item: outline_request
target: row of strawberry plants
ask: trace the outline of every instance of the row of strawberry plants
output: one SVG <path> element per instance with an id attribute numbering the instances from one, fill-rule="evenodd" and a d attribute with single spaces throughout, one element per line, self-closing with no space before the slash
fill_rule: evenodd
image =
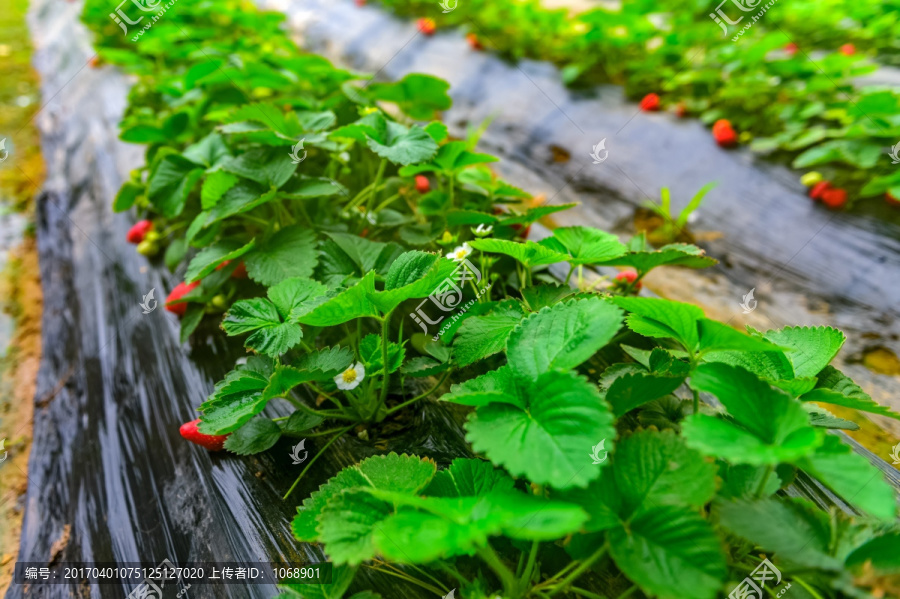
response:
<path id="1" fill-rule="evenodd" d="M 268 451 L 282 436 L 327 437 L 319 452 L 352 430 L 371 443 L 388 433 L 380 424 L 427 398 L 470 407 L 465 434 L 473 453 L 440 468 L 428 457 L 388 454 L 345 468 L 300 504 L 292 529 L 299 541 L 320 543 L 337 568 L 333 585 L 320 587 L 284 582 L 284 597 L 341 598 L 363 565 L 443 595 L 456 586 L 464 598 L 602 596 L 596 592 L 710 599 L 773 563 L 797 596 L 866 596 L 862 588 L 880 588 L 899 567 L 895 496 L 876 470 L 825 430 L 854 427 L 817 404 L 828 403 L 895 417 L 829 364 L 845 340 L 839 330 L 823 327 L 740 333 L 687 304 L 634 296 L 644 275 L 660 264 L 699 268 L 715 263 L 695 246 L 676 244 L 652 250 L 641 235 L 624 245 L 615 236 L 587 227 L 564 227 L 537 243 L 527 239 L 531 222 L 568 206 L 533 206 L 527 193 L 497 178 L 486 165 L 497 159 L 474 150 L 477 139 L 452 140 L 434 114 L 450 106 L 446 82 L 415 74 L 395 83 L 379 83 L 298 51 L 278 28 L 282 20 L 237 0 L 204 0 L 171 8 L 133 45 L 107 17 L 104 4 L 88 0 L 84 18 L 94 31 L 100 57 L 138 75 L 122 125 L 122 139 L 147 145 L 145 166 L 135 171 L 114 200 L 116 210 L 135 210 L 145 217 L 128 235 L 140 248 L 186 274 L 166 306 L 181 317 L 185 341 L 205 316 L 221 319 L 225 334 L 242 336 L 253 356 L 226 375 L 182 434 L 207 446 L 244 455 Z M 855 519 L 780 493 L 802 472 L 812 474 L 859 511 Z M 630 268 L 601 291 L 583 272 L 601 264 Z M 296 409 L 288 418 L 265 416 L 269 402 L 284 401 Z M 547 272 L 550 265 L 561 265 L 565 286 Z M 699 400 L 701 392 L 719 401 L 713 407 Z"/>
<path id="2" fill-rule="evenodd" d="M 619 8 L 600 7 L 572 16 L 561 10 L 544 9 L 539 2 L 503 3 L 475 0 L 458 3 L 451 12 L 442 13 L 436 3 L 419 0 L 381 0 L 403 15 L 420 16 L 419 29 L 430 36 L 440 26 L 466 27 L 472 47 L 496 50 L 510 57 L 549 60 L 561 66 L 564 80 L 575 85 L 611 82 L 624 85 L 629 98 L 642 98 L 650 110 L 671 109 L 680 117 L 694 114 L 705 122 L 727 126 L 734 134 L 714 135 L 721 146 L 749 144 L 754 151 L 791 162 L 796 169 L 821 168 L 802 180 L 809 188 L 826 179 L 832 192 L 824 203 L 830 209 L 844 209 L 862 198 L 883 197 L 888 206 L 900 207 L 900 172 L 886 150 L 900 141 L 900 94 L 888 87 L 870 86 L 858 90 L 851 81 L 876 69 L 849 43 L 829 47 L 825 56 L 813 55 L 813 48 L 787 42 L 779 20 L 769 16 L 791 4 L 784 0 L 733 42 L 733 31 L 750 22 L 749 14 L 725 39 L 711 19 L 696 19 L 699 8 L 679 10 L 677 6 L 661 14 L 656 2 L 623 3 Z M 889 26 L 896 26 L 894 16 L 888 11 Z M 813 200 L 822 200 L 821 193 L 810 193 Z"/>

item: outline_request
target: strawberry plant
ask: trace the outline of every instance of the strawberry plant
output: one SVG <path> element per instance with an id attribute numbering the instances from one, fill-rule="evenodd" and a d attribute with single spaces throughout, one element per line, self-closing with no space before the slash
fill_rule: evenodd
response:
<path id="1" fill-rule="evenodd" d="M 702 268 L 716 263 L 696 246 L 672 242 L 653 251 L 642 234 L 626 242 L 591 227 L 561 227 L 540 241 L 528 239 L 528 226 L 571 205 L 541 205 L 488 168 L 497 158 L 476 151 L 477 139 L 452 140 L 436 115 L 450 105 L 445 81 L 415 73 L 393 83 L 378 82 L 298 51 L 279 30 L 280 18 L 233 0 L 208 0 L 171 9 L 133 45 L 95 0 L 84 9 L 104 60 L 138 75 L 122 125 L 123 140 L 146 144 L 146 165 L 134 172 L 115 198 L 116 210 L 134 210 L 143 218 L 127 240 L 156 245 L 155 259 L 184 276 L 165 305 L 180 318 L 185 342 L 204 320 L 220 322 L 225 335 L 239 337 L 251 355 L 223 378 L 200 406 L 201 419 L 182 425 L 182 436 L 209 449 L 248 455 L 268 450 L 283 436 L 329 437 L 299 476 L 334 442 L 354 428 L 370 444 L 390 434 L 386 421 L 426 399 L 464 406 L 470 454 L 440 465 L 427 456 L 389 454 L 372 457 L 339 472 L 300 504 L 291 528 L 299 542 L 320 543 L 337 567 L 330 587 L 283 583 L 283 598 L 339 598 L 350 591 L 358 568 L 369 567 L 440 595 L 459 587 L 462 597 L 644 596 L 711 599 L 744 582 L 763 565 L 775 566 L 797 597 L 861 597 L 885 590 L 899 567 L 895 496 L 873 467 L 828 431 L 855 427 L 821 406 L 830 404 L 893 417 L 831 364 L 845 340 L 839 331 L 827 327 L 738 332 L 689 304 L 635 296 L 646 273 L 661 265 Z M 853 507 L 855 517 L 797 498 L 795 481 L 812 478 Z M 609 266 L 629 268 L 618 279 L 589 281 L 584 272 Z M 286 402 L 295 409 L 289 416 L 272 417 L 269 403 Z M 549 271 L 561 265 L 565 285 Z M 363 589 L 354 599 L 378 597 Z"/>

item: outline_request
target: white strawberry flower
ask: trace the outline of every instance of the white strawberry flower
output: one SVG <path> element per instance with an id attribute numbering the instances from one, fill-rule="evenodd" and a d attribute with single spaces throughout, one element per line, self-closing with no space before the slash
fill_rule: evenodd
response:
<path id="1" fill-rule="evenodd" d="M 472 229 L 473 234 L 479 237 L 485 237 L 491 234 L 493 230 L 493 226 L 491 225 L 486 226 L 486 225 L 482 223 L 477 226 L 476 228 Z"/>
<path id="2" fill-rule="evenodd" d="M 450 255 L 450 258 L 457 262 L 461 262 L 467 258 L 471 254 L 473 250 L 468 243 L 463 243 L 463 245 L 456 247 Z"/>
<path id="3" fill-rule="evenodd" d="M 356 388 L 361 383 L 365 376 L 365 369 L 362 363 L 359 362 L 349 367 L 342 373 L 333 378 L 337 387 L 342 390 L 351 390 Z"/>

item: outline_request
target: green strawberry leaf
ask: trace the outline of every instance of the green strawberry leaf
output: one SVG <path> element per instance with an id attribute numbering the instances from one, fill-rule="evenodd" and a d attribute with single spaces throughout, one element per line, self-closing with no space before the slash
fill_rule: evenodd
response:
<path id="1" fill-rule="evenodd" d="M 292 522 L 292 531 L 298 540 L 304 542 L 315 542 L 320 537 L 316 531 L 318 517 L 328 502 L 338 496 L 342 491 L 359 487 L 367 487 L 387 489 L 400 493 L 415 494 L 422 490 L 432 479 L 436 471 L 436 466 L 433 461 L 413 456 L 392 454 L 385 456 L 377 456 L 366 459 L 356 465 L 345 468 L 303 501 L 302 505 L 298 507 L 298 513 Z"/>
<path id="2" fill-rule="evenodd" d="M 374 286 L 375 272 L 370 272 L 353 286 L 346 289 L 336 291 L 322 297 L 322 302 L 315 308 L 295 319 L 299 323 L 320 327 L 334 326 L 357 318 L 377 316 L 378 312 L 376 307 L 369 298 L 374 292 Z"/>
<path id="3" fill-rule="evenodd" d="M 510 367 L 507 365 L 461 383 L 453 384 L 450 392 L 442 396 L 440 400 L 474 407 L 483 406 L 493 403 L 507 403 L 524 409 L 527 404 L 526 394 L 527 390 L 521 387 Z"/>
<path id="4" fill-rule="evenodd" d="M 263 395 L 263 391 L 268 383 L 268 373 L 247 369 L 231 371 L 225 378 L 217 384 L 213 393 L 199 408 L 202 413 L 199 431 L 205 434 L 218 435 L 230 433 L 238 429 L 262 410 L 268 401 Z"/>
<path id="5" fill-rule="evenodd" d="M 753 501 L 743 500 L 714 503 L 714 513 L 722 527 L 747 540 L 764 551 L 776 553 L 785 564 L 828 570 L 841 570 L 841 562 L 831 555 L 830 547 L 832 535 L 827 514 L 817 509 L 809 501 L 798 499 L 784 499 L 775 497 Z"/>
<path id="6" fill-rule="evenodd" d="M 465 263 L 460 263 L 421 251 L 410 251 L 399 256 L 392 264 L 385 278 L 385 287 L 383 291 L 377 291 L 370 294 L 370 300 L 383 312 L 389 312 L 408 299 L 426 297 L 435 293 L 446 293 L 448 298 L 455 293 L 458 297 L 454 305 L 449 298 L 445 304 L 453 306 L 461 302 L 462 285 L 457 285 L 456 280 L 462 280 L 472 276 Z"/>
<path id="7" fill-rule="evenodd" d="M 287 420 L 281 422 L 282 434 L 290 436 L 300 436 L 321 424 L 325 419 L 321 417 L 302 410 L 296 410 Z"/>
<path id="8" fill-rule="evenodd" d="M 270 189 L 276 189 L 284 185 L 297 169 L 298 164 L 294 163 L 289 153 L 282 148 L 256 148 L 234 157 L 229 158 L 223 161 L 221 167 L 224 170 L 261 184 Z"/>
<path id="9" fill-rule="evenodd" d="M 522 319 L 522 312 L 520 307 L 494 310 L 491 314 L 484 316 L 475 316 L 465 319 L 455 335 L 453 342 L 453 354 L 459 366 L 464 367 L 504 350 L 510 333 Z"/>
<path id="10" fill-rule="evenodd" d="M 520 225 L 529 225 L 543 218 L 552 214 L 570 209 L 578 205 L 577 203 L 570 203 L 568 204 L 561 204 L 545 205 L 528 208 L 525 212 L 516 214 L 509 216 L 495 217 L 498 224 L 503 226 Z M 522 193 L 521 197 L 528 198 L 529 195 L 509 186 L 513 191 Z M 603 233 L 603 232 L 593 229 L 588 230 Z M 590 232 L 584 234 L 590 237 Z"/>
<path id="11" fill-rule="evenodd" d="M 198 165 L 202 165 L 208 168 L 216 166 L 225 158 L 229 156 L 229 152 L 221 135 L 214 132 L 208 135 L 199 141 L 187 147 L 182 154 L 184 157 Z"/>
<path id="12" fill-rule="evenodd" d="M 230 336 L 252 332 L 245 342 L 245 346 L 266 355 L 273 356 L 281 355 L 302 341 L 303 332 L 300 326 L 291 322 L 286 322 L 274 303 L 263 298 L 255 298 L 247 300 L 241 300 L 233 304 L 226 314 L 222 324 L 223 330 Z"/>
<path id="13" fill-rule="evenodd" d="M 846 338 L 842 332 L 830 327 L 822 326 L 818 327 L 786 327 L 782 329 L 766 331 L 765 338 L 777 345 L 786 348 L 785 354 L 792 363 L 796 377 L 814 377 L 825 368 L 838 353 Z"/>
<path id="14" fill-rule="evenodd" d="M 291 365 L 299 370 L 320 371 L 323 373 L 323 380 L 333 377 L 347 369 L 354 362 L 354 357 L 353 353 L 349 348 L 336 346 L 332 348 L 328 347 L 303 355 Z"/>
<path id="15" fill-rule="evenodd" d="M 622 312 L 610 303 L 595 296 L 580 300 L 571 300 L 564 303 L 559 303 L 528 316 L 510 333 L 507 344 L 507 353 L 510 366 L 517 376 L 532 380 L 551 369 L 572 369 L 579 365 L 608 343 L 618 331 L 622 322 Z"/>
<path id="16" fill-rule="evenodd" d="M 386 272 L 388 268 L 403 252 L 403 248 L 396 244 L 390 244 L 372 241 L 368 239 L 347 233 L 327 233 L 331 239 L 358 268 L 356 272 L 361 276 L 372 270 L 379 272 Z"/>
<path id="17" fill-rule="evenodd" d="M 435 112 L 450 109 L 452 101 L 447 93 L 449 89 L 449 83 L 439 78 L 422 74 L 414 73 L 405 75 L 400 81 L 388 83 L 376 83 L 369 86 L 366 91 L 368 96 L 372 99 L 396 103 L 403 112 L 412 118 L 418 120 L 426 120 L 432 118 Z"/>
<path id="18" fill-rule="evenodd" d="M 113 211 L 117 213 L 129 210 L 134 204 L 139 196 L 144 192 L 145 188 L 143 184 L 128 180 L 118 191 L 113 203 Z"/>
<path id="19" fill-rule="evenodd" d="M 225 171 L 220 170 L 209 174 L 203 182 L 201 190 L 201 203 L 203 210 L 209 210 L 214 207 L 223 196 L 228 191 L 239 181 L 238 177 Z"/>
<path id="20" fill-rule="evenodd" d="M 734 350 L 745 352 L 770 352 L 784 349 L 763 339 L 744 334 L 725 324 L 706 318 L 702 318 L 698 321 L 699 329 L 699 348 L 702 353 L 711 351 Z"/>
<path id="21" fill-rule="evenodd" d="M 177 154 L 170 154 L 161 160 L 149 178 L 148 182 L 147 197 L 151 204 L 166 218 L 174 218 L 182 213 L 187 199 L 194 186 L 202 177 L 204 171 L 191 161 Z"/>
<path id="22" fill-rule="evenodd" d="M 476 452 L 483 452 L 492 462 L 503 466 L 515 476 L 527 476 L 533 483 L 550 485 L 560 490 L 573 486 L 582 487 L 599 475 L 601 471 L 590 466 L 588 449 L 602 440 L 614 438 L 613 417 L 594 385 L 571 373 L 549 372 L 537 378 L 528 391 L 526 407 L 505 403 L 491 403 L 478 409 L 466 422 L 467 438 Z"/>
<path id="23" fill-rule="evenodd" d="M 640 335 L 657 338 L 671 338 L 676 340 L 691 352 L 699 346 L 698 321 L 704 317 L 702 310 L 693 305 L 656 298 L 645 298 L 613 297 L 613 302 L 631 313 L 625 321 L 629 328 Z"/>
<path id="24" fill-rule="evenodd" d="M 874 517 L 884 520 L 892 520 L 896 517 L 897 506 L 893 491 L 890 485 L 885 482 L 883 474 L 863 456 L 853 452 L 850 447 L 841 443 L 837 437 L 827 436 L 824 444 L 812 454 L 795 463 L 800 467 L 809 472 L 856 508 Z"/>
<path id="25" fill-rule="evenodd" d="M 681 386 L 684 381 L 684 377 L 657 376 L 649 373 L 636 373 L 619 376 L 610 386 L 606 393 L 605 399 L 612 406 L 614 414 L 619 417 L 631 410 L 651 401 L 658 399 L 671 393 Z"/>
<path id="26" fill-rule="evenodd" d="M 646 593 L 660 599 L 712 599 L 716 597 L 727 573 L 726 562 L 719 540 L 711 524 L 693 511 L 673 506 L 662 506 L 638 514 L 628 524 L 628 528 L 616 527 L 609 532 L 610 555 L 623 573 Z"/>
<path id="27" fill-rule="evenodd" d="M 221 241 L 206 248 L 197 254 L 191 261 L 184 276 L 186 282 L 191 283 L 199 280 L 211 273 L 217 267 L 224 262 L 237 259 L 255 247 L 255 238 L 243 245 L 236 241 L 229 240 Z"/>
<path id="28" fill-rule="evenodd" d="M 572 258 L 568 260 L 572 265 L 592 264 L 607 261 L 623 255 L 627 250 L 626 246 L 620 242 L 616 236 L 590 227 L 564 227 L 554 230 L 553 236 L 564 246 Z"/>
<path id="29" fill-rule="evenodd" d="M 319 304 L 327 292 L 327 288 L 319 282 L 309 279 L 298 277 L 285 279 L 268 289 L 267 294 L 270 300 L 275 306 L 284 321 L 293 321 L 307 313 Z"/>
<path id="30" fill-rule="evenodd" d="M 847 376 L 832 366 L 826 366 L 818 375 L 815 388 L 803 394 L 800 399 L 805 402 L 810 401 L 833 404 L 900 420 L 900 415 L 877 403 Z"/>
<path id="31" fill-rule="evenodd" d="M 694 389 L 711 393 L 720 400 L 735 422 L 728 421 L 703 414 L 695 414 L 686 419 L 683 425 L 683 433 L 688 445 L 709 455 L 714 455 L 738 464 L 772 464 L 795 460 L 811 453 L 822 441 L 821 434 L 810 426 L 807 413 L 800 402 L 768 384 L 746 370 L 721 363 L 699 365 L 692 374 L 690 384 Z"/>
<path id="32" fill-rule="evenodd" d="M 495 468 L 490 462 L 476 459 L 455 458 L 449 468 L 437 472 L 429 485 L 425 490 L 424 494 L 432 497 L 468 497 L 483 496 L 493 491 L 499 490 L 504 491 L 512 490 L 515 482 L 501 470 Z"/>
<path id="33" fill-rule="evenodd" d="M 705 268 L 715 265 L 718 261 L 705 255 L 705 251 L 695 246 L 687 244 L 672 244 L 661 247 L 658 251 L 635 251 L 601 262 L 596 263 L 597 265 L 620 266 L 630 266 L 640 273 L 644 274 L 659 266 L 683 266 L 689 268 Z"/>
<path id="34" fill-rule="evenodd" d="M 380 335 L 374 334 L 369 334 L 360 341 L 359 346 L 359 356 L 366 369 L 367 374 L 370 376 L 375 373 L 383 370 L 382 339 Z M 396 372 L 402 364 L 405 356 L 405 349 L 401 346 L 393 342 L 388 341 L 388 360 L 390 373 Z"/>
<path id="35" fill-rule="evenodd" d="M 249 278 L 266 286 L 274 285 L 288 278 L 295 277 L 311 277 L 319 259 L 315 247 L 315 236 L 311 230 L 296 225 L 285 227 L 263 242 L 244 258 Z"/>
<path id="36" fill-rule="evenodd" d="M 370 135 L 367 141 L 369 148 L 378 155 L 394 164 L 407 165 L 422 162 L 430 159 L 438 152 L 438 146 L 427 132 L 417 125 L 407 128 L 400 124 L 393 121 L 387 121 L 385 129 L 375 136 Z"/>
<path id="37" fill-rule="evenodd" d="M 224 448 L 238 455 L 253 455 L 270 449 L 281 437 L 282 429 L 270 419 L 256 416 L 233 433 L 229 435 L 224 444 Z"/>
<path id="38" fill-rule="evenodd" d="M 356 565 L 374 558 L 378 553 L 375 536 L 384 525 L 384 521 L 394 513 L 394 508 L 388 503 L 359 488 L 352 488 L 335 495 L 324 507 L 318 517 L 318 540 L 323 543 L 330 560 L 337 565 Z"/>
<path id="39" fill-rule="evenodd" d="M 490 253 L 497 253 L 509 256 L 520 262 L 529 268 L 540 265 L 547 265 L 567 261 L 570 256 L 532 241 L 518 242 L 507 240 L 490 238 L 492 239 L 479 239 L 473 240 L 469 243 L 473 248 Z"/>
<path id="40" fill-rule="evenodd" d="M 704 460 L 700 454 L 688 448 L 684 441 L 672 431 L 643 430 L 626 436 L 617 442 L 615 452 L 611 459 L 611 467 L 604 469 L 600 478 L 591 482 L 586 489 L 571 489 L 560 494 L 562 500 L 580 505 L 590 514 L 590 520 L 585 528 L 590 532 L 605 530 L 626 522 L 638 513 L 649 511 L 663 505 L 698 508 L 707 503 L 716 492 L 716 466 Z"/>
<path id="41" fill-rule="evenodd" d="M 476 549 L 486 546 L 489 536 L 501 534 L 514 539 L 527 540 L 552 540 L 578 530 L 587 516 L 578 506 L 529 496 L 517 491 L 494 491 L 483 497 L 440 498 L 436 497 L 418 497 L 370 489 L 371 494 L 402 509 L 380 521 L 373 538 L 376 549 L 385 557 L 395 561 L 411 563 L 427 563 L 442 557 L 472 554 Z M 422 511 L 412 511 L 404 508 L 415 508 Z"/>
<path id="42" fill-rule="evenodd" d="M 449 364 L 440 362 L 431 358 L 422 356 L 410 358 L 401 368 L 401 372 L 407 376 L 417 378 L 432 376 L 445 371 L 449 368 Z"/>
<path id="43" fill-rule="evenodd" d="M 900 575 L 900 532 L 889 532 L 870 540 L 856 548 L 846 559 L 846 567 L 862 570 L 868 562 L 877 573 Z"/>

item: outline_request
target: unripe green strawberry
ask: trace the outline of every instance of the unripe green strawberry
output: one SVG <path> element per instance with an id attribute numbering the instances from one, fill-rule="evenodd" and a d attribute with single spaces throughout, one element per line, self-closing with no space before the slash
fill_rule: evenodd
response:
<path id="1" fill-rule="evenodd" d="M 226 297 L 222 294 L 216 294 L 210 301 L 211 305 L 216 309 L 224 311 L 227 306 L 227 301 Z"/>
<path id="2" fill-rule="evenodd" d="M 154 242 L 149 240 L 144 240 L 138 244 L 137 248 L 137 252 L 143 255 L 148 257 L 153 256 L 158 253 L 159 249 L 158 245 Z"/>
<path id="3" fill-rule="evenodd" d="M 802 176 L 800 179 L 801 184 L 802 184 L 806 187 L 812 187 L 824 180 L 823 176 L 820 172 L 814 171 L 810 171 Z"/>

